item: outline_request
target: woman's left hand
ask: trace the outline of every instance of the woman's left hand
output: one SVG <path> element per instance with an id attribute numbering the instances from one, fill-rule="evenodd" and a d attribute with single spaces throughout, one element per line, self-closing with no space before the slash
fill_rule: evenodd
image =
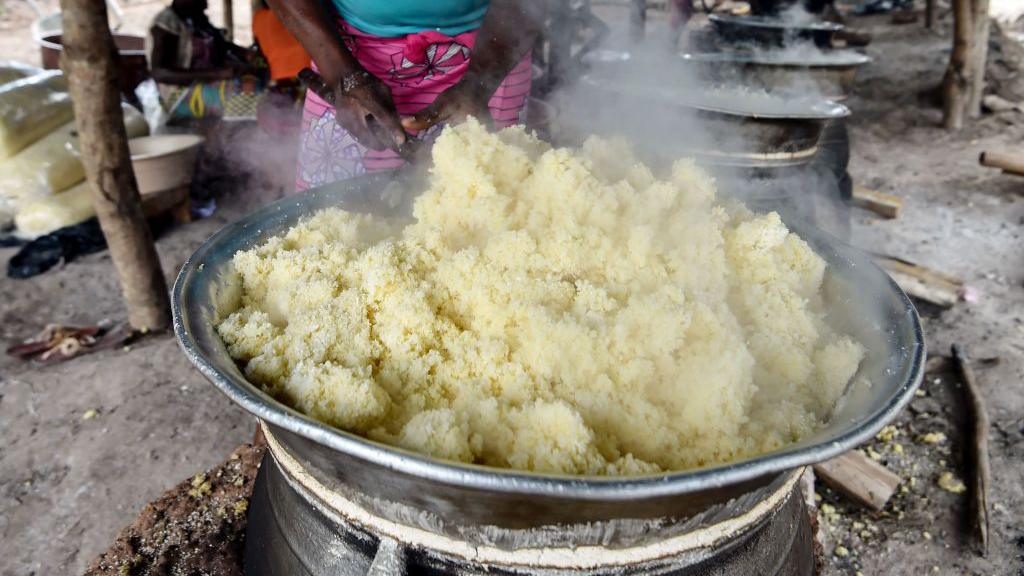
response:
<path id="1" fill-rule="evenodd" d="M 439 95 L 434 102 L 413 116 L 407 116 L 400 119 L 404 130 L 415 132 L 425 130 L 435 125 L 445 123 L 458 123 L 470 116 L 474 116 L 483 123 L 490 124 L 491 118 L 488 106 L 489 96 L 485 95 L 484 91 L 472 89 L 472 85 L 464 80 Z"/>

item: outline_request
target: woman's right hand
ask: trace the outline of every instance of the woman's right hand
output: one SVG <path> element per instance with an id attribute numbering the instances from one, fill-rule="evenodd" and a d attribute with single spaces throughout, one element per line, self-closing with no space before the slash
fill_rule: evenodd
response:
<path id="1" fill-rule="evenodd" d="M 378 79 L 365 71 L 347 49 L 337 29 L 337 16 L 326 8 L 326 3 L 319 0 L 267 0 L 271 7 L 286 27 L 303 45 L 319 68 L 333 96 L 337 122 L 363 144 L 375 150 L 390 149 L 398 150 L 409 140 L 402 127 L 388 87 Z"/>
<path id="2" fill-rule="evenodd" d="M 357 141 L 371 149 L 378 150 L 390 149 L 398 152 L 408 139 L 392 99 L 390 88 L 378 78 L 363 70 L 358 70 L 345 75 L 333 86 L 336 121 L 352 135 Z"/>

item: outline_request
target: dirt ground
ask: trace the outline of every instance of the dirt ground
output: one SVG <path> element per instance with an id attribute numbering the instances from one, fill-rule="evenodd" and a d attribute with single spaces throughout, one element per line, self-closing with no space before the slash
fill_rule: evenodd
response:
<path id="1" fill-rule="evenodd" d="M 948 18 L 940 33 L 927 32 L 918 24 L 895 27 L 883 16 L 852 22 L 876 35 L 867 51 L 876 60 L 862 72 L 852 100 L 852 173 L 857 183 L 902 196 L 905 209 L 898 220 L 883 220 L 866 212 L 855 211 L 854 243 L 862 248 L 897 256 L 964 278 L 976 300 L 943 312 L 921 306 L 931 355 L 947 355 L 951 342 L 964 343 L 975 358 L 999 358 L 977 366 L 992 421 L 992 542 L 987 558 L 974 554 L 964 534 L 966 496 L 939 489 L 937 479 L 944 470 L 962 475 L 959 391 L 956 377 L 941 365 L 926 380 L 923 394 L 869 450 L 904 479 L 903 487 L 883 514 L 868 514 L 823 488 L 820 492 L 829 562 L 825 574 L 1024 574 L 1024 310 L 1024 180 L 977 166 L 979 151 L 1019 145 L 1024 139 L 1024 113 L 987 116 L 957 134 L 938 129 L 940 111 L 923 104 L 917 93 L 939 83 L 948 54 Z M 235 447 L 251 438 L 254 422 L 206 383 L 180 352 L 172 336 L 158 334 L 128 348 L 100 352 L 59 365 L 40 367 L 0 358 L 0 575 L 79 574 L 145 506 L 175 484 L 223 460 Z M 108 255 L 99 253 L 24 282 L 0 277 L 0 342 L 7 346 L 35 333 L 49 323 L 94 324 L 104 319 L 123 320 L 115 275 Z M 166 231 L 157 244 L 169 280 L 199 243 L 223 225 L 277 194 L 272 190 L 251 190 L 222 197 L 215 216 Z M 35 59 L 26 26 L 27 3 L 0 0 L 0 58 Z M 125 27 L 140 26 L 162 3 L 129 3 Z M 931 444 L 924 434 L 942 432 L 948 440 Z M 5 263 L 14 250 L 0 248 L 0 263 Z"/>

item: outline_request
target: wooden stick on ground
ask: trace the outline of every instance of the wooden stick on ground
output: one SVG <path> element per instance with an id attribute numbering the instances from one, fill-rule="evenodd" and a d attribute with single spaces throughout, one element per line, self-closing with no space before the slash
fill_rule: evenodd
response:
<path id="1" fill-rule="evenodd" d="M 965 350 L 958 344 L 952 344 L 952 355 L 958 366 L 963 382 L 970 415 L 970 428 L 966 444 L 968 455 L 967 461 L 970 477 L 970 501 L 972 530 L 983 555 L 988 553 L 989 520 L 988 516 L 990 475 L 988 441 L 989 419 L 985 403 Z"/>
<path id="2" fill-rule="evenodd" d="M 902 260 L 888 256 L 876 255 L 875 262 L 884 269 L 908 295 L 934 304 L 946 308 L 950 308 L 958 302 L 960 293 L 964 287 L 963 281 L 955 277 Z"/>
<path id="3" fill-rule="evenodd" d="M 898 217 L 902 206 L 902 199 L 897 196 L 869 189 L 859 185 L 855 185 L 852 192 L 853 198 L 853 204 L 857 207 L 871 211 L 883 217 L 892 219 Z"/>
<path id="4" fill-rule="evenodd" d="M 119 276 L 131 326 L 137 330 L 162 330 L 170 325 L 170 312 L 167 288 L 152 236 L 144 217 L 141 202 L 130 159 L 120 102 L 114 43 L 108 25 L 104 2 L 96 0 L 61 0 L 63 19 L 63 68 L 67 77 L 74 108 L 83 164 L 93 193 L 93 204 Z"/>
<path id="5" fill-rule="evenodd" d="M 980 156 L 979 161 L 981 165 L 988 167 L 996 168 L 1012 174 L 1024 176 L 1024 153 L 1016 154 L 994 151 L 983 151 Z"/>
<path id="6" fill-rule="evenodd" d="M 900 477 L 855 449 L 834 459 L 814 465 L 813 469 L 817 478 L 857 502 L 875 511 L 882 510 L 900 483 Z"/>

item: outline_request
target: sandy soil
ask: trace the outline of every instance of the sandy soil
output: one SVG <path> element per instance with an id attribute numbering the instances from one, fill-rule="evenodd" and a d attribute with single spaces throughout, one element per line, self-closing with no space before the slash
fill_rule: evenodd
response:
<path id="1" fill-rule="evenodd" d="M 826 574 L 1024 574 L 1024 418 L 1024 251 L 1020 250 L 1024 220 L 1024 180 L 977 166 L 978 151 L 1019 144 L 1024 136 L 1024 116 L 988 116 L 956 135 L 938 129 L 939 111 L 922 105 L 916 93 L 939 82 L 948 52 L 948 27 L 939 36 L 915 26 L 891 27 L 886 16 L 855 22 L 877 33 L 869 52 L 876 60 L 864 71 L 852 100 L 853 174 L 857 182 L 904 197 L 904 214 L 890 222 L 855 211 L 854 242 L 861 247 L 905 258 L 963 277 L 979 299 L 942 313 L 923 307 L 931 353 L 946 354 L 952 341 L 963 342 L 977 358 L 1000 357 L 978 369 L 992 417 L 992 546 L 987 559 L 975 555 L 963 535 L 965 497 L 940 490 L 935 483 L 940 472 L 962 470 L 956 383 L 951 374 L 931 373 L 922 396 L 897 420 L 897 439 L 879 440 L 871 447 L 888 466 L 903 476 L 906 488 L 882 515 L 868 514 L 822 489 L 829 558 Z M 182 480 L 223 460 L 233 448 L 252 437 L 253 421 L 204 382 L 179 351 L 171 335 L 157 335 L 129 348 L 102 352 L 56 366 L 38 367 L 0 358 L 0 575 L 79 574 L 149 502 Z M 93 324 L 105 318 L 124 319 L 110 257 L 100 253 L 25 282 L 0 278 L 0 339 L 6 345 L 31 335 L 48 323 Z M 168 279 L 203 239 L 274 192 L 249 192 L 224 198 L 215 217 L 170 230 L 157 243 Z M 22 3 L 5 1 L 0 33 L 0 57 L 32 55 L 27 29 L 9 26 Z M 949 443 L 933 445 L 920 441 L 921 434 L 944 431 Z M 152 14 L 160 3 L 129 4 L 132 13 Z M 14 253 L 0 249 L 0 263 Z"/>
<path id="2" fill-rule="evenodd" d="M 975 556 L 964 537 L 965 497 L 938 489 L 935 482 L 942 471 L 962 471 L 959 415 L 963 413 L 958 384 L 953 374 L 931 373 L 923 388 L 927 392 L 895 423 L 906 454 L 894 454 L 890 442 L 875 442 L 883 461 L 902 475 L 908 490 L 894 501 L 885 516 L 865 515 L 837 497 L 826 496 L 838 509 L 832 541 L 851 551 L 847 557 L 833 556 L 828 574 L 923 574 L 927 569 L 939 574 L 1024 574 L 1024 529 L 1019 522 L 1024 512 L 1024 349 L 1024 253 L 1021 249 L 1024 226 L 1024 178 L 1008 176 L 977 165 L 980 151 L 1019 147 L 1024 135 L 1024 116 L 986 116 L 960 133 L 950 133 L 938 128 L 941 111 L 923 106 L 919 93 L 939 84 L 949 52 L 948 20 L 937 34 L 915 25 L 892 27 L 885 16 L 855 22 L 876 34 L 868 53 L 876 59 L 859 78 L 856 94 L 849 103 L 853 111 L 851 173 L 857 182 L 904 197 L 904 212 L 898 220 L 885 221 L 859 213 L 854 226 L 854 243 L 863 248 L 894 255 L 961 277 L 979 295 L 977 303 L 962 303 L 942 314 L 923 306 L 918 309 L 923 313 L 930 355 L 948 355 L 951 343 L 964 343 L 975 358 L 999 357 L 998 364 L 977 368 L 992 420 L 992 541 L 988 558 Z M 952 439 L 949 445 L 929 446 L 920 442 L 920 434 L 942 430 Z M 865 539 L 853 522 L 874 525 L 878 531 Z M 917 487 L 909 487 L 912 475 Z"/>

